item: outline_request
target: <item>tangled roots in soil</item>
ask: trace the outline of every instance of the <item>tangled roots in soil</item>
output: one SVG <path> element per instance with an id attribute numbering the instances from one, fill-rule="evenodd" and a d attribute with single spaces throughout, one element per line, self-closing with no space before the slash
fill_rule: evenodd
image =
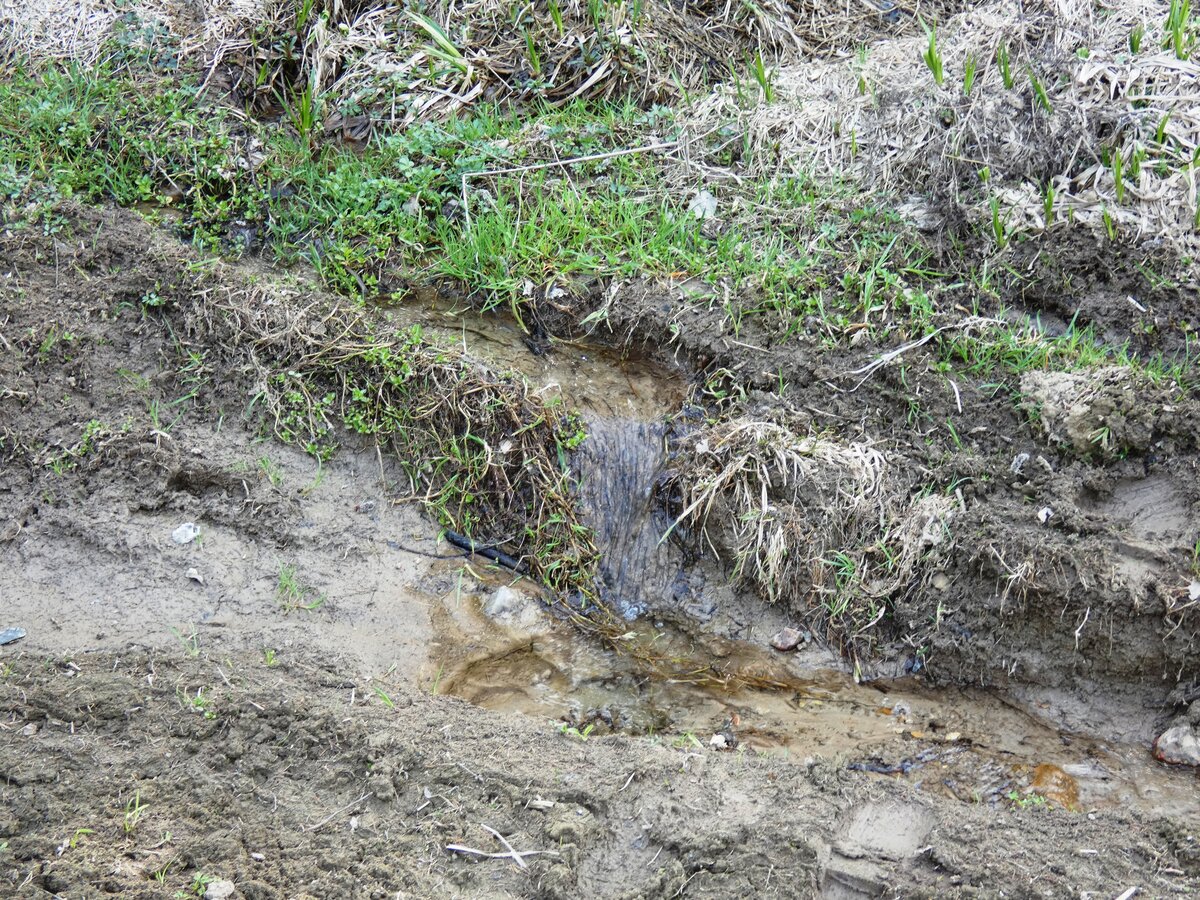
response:
<path id="1" fill-rule="evenodd" d="M 915 588 L 931 551 L 944 552 L 949 545 L 948 523 L 956 507 L 953 497 L 929 494 L 908 501 L 883 453 L 866 443 L 845 443 L 823 434 L 797 435 L 778 423 L 735 419 L 712 424 L 684 437 L 677 446 L 677 465 L 670 484 L 680 506 L 675 526 L 731 563 L 734 576 L 752 584 L 770 602 L 780 602 L 824 629 L 832 640 L 855 659 L 871 645 L 889 615 L 893 598 Z"/>

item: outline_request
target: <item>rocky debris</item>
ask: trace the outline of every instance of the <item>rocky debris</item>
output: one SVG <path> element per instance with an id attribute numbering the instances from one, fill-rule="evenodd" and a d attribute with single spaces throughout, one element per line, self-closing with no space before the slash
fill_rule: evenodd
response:
<path id="1" fill-rule="evenodd" d="M 222 879 L 213 881 L 208 884 L 204 894 L 204 900 L 228 900 L 234 896 L 236 892 L 236 887 L 232 881 Z"/>
<path id="2" fill-rule="evenodd" d="M 1154 755 L 1161 761 L 1174 764 L 1200 766 L 1200 700 L 1192 702 L 1186 714 L 1175 719 L 1171 724 L 1154 742 Z"/>
<path id="3" fill-rule="evenodd" d="M 807 632 L 786 626 L 770 638 L 770 645 L 779 652 L 786 652 L 794 650 L 802 643 L 807 643 L 811 641 L 811 635 Z"/>
<path id="4" fill-rule="evenodd" d="M 725 720 L 718 731 L 711 736 L 709 743 L 710 748 L 717 751 L 731 751 L 737 749 L 740 742 L 735 733 L 734 729 L 740 725 L 740 717 L 735 713 Z"/>
<path id="5" fill-rule="evenodd" d="M 184 522 L 172 531 L 171 536 L 172 540 L 177 544 L 182 546 L 190 543 L 200 535 L 200 528 L 195 523 L 189 522 Z"/>
<path id="6" fill-rule="evenodd" d="M 541 605 L 537 599 L 511 587 L 505 585 L 498 588 L 482 605 L 482 612 L 489 618 L 498 623 L 514 630 L 529 633 L 543 633 L 551 627 L 550 619 L 543 613 Z"/>
<path id="7" fill-rule="evenodd" d="M 736 738 L 730 739 L 730 735 L 724 732 L 717 732 L 710 739 L 710 747 L 715 750 L 720 751 L 724 751 L 736 749 L 738 742 Z"/>

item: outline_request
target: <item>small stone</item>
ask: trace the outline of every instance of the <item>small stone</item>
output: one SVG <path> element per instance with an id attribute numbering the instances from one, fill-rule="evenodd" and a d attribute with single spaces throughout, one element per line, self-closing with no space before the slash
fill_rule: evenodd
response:
<path id="1" fill-rule="evenodd" d="M 726 750 L 728 746 L 727 740 L 724 734 L 720 733 L 715 733 L 710 739 L 710 746 L 715 750 Z"/>
<path id="2" fill-rule="evenodd" d="M 531 634 L 536 633 L 543 633 L 550 628 L 550 620 L 544 614 L 540 603 L 536 598 L 507 586 L 500 586 L 482 605 L 482 612 L 493 621 L 517 631 Z"/>
<path id="3" fill-rule="evenodd" d="M 195 523 L 189 522 L 185 522 L 172 531 L 171 537 L 174 542 L 179 545 L 185 545 L 192 542 L 200 533 L 200 528 Z"/>
<path id="4" fill-rule="evenodd" d="M 23 727 L 20 732 L 22 736 L 29 737 L 35 736 L 38 730 L 38 725 L 35 723 L 29 723 Z"/>
<path id="5" fill-rule="evenodd" d="M 229 900 L 236 892 L 236 887 L 232 881 L 222 879 L 211 882 L 208 885 L 204 895 L 204 900 Z"/>
<path id="6" fill-rule="evenodd" d="M 1200 601 L 1200 581 L 1191 581 L 1188 587 L 1188 595 L 1189 601 L 1193 602 Z"/>
<path id="7" fill-rule="evenodd" d="M 1167 763 L 1200 766 L 1200 738 L 1192 726 L 1185 720 L 1178 720 L 1159 737 L 1154 744 L 1154 755 L 1160 760 Z"/>
<path id="8" fill-rule="evenodd" d="M 191 567 L 186 571 L 185 576 L 189 579 L 194 581 L 202 585 L 204 584 L 204 578 L 195 567 Z"/>
<path id="9" fill-rule="evenodd" d="M 1052 509 L 1048 506 L 1047 506 L 1040 509 L 1037 514 L 1038 519 L 1043 525 L 1047 524 L 1054 514 Z"/>
<path id="10" fill-rule="evenodd" d="M 789 627 L 785 627 L 774 635 L 770 641 L 772 647 L 778 651 L 785 652 L 794 650 L 803 641 L 804 637 L 803 633 L 796 629 Z"/>
<path id="11" fill-rule="evenodd" d="M 249 855 L 252 860 L 259 862 L 265 861 L 265 854 L 258 852 L 251 852 Z"/>
<path id="12" fill-rule="evenodd" d="M 948 590 L 951 585 L 950 579 L 943 572 L 936 572 L 931 579 L 931 585 L 936 591 L 943 592 Z"/>

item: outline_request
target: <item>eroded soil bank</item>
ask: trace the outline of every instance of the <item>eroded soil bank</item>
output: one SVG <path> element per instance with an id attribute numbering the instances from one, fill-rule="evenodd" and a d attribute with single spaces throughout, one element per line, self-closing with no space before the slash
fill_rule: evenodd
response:
<path id="1" fill-rule="evenodd" d="M 593 517 L 610 514 L 606 546 L 622 548 L 600 571 L 614 599 L 632 601 L 625 652 L 573 630 L 532 584 L 436 541 L 438 527 L 395 496 L 413 491 L 406 461 L 351 440 L 325 464 L 271 437 L 254 411 L 260 387 L 225 354 L 173 326 L 179 273 L 200 259 L 131 213 L 73 208 L 60 234 L 5 233 L 0 384 L 5 459 L 0 484 L 0 626 L 21 625 L 29 636 L 0 650 L 0 878 L 14 896 L 169 896 L 227 879 L 241 897 L 415 896 L 1079 896 L 1082 892 L 1186 895 L 1200 886 L 1195 772 L 1154 762 L 1149 741 L 1174 711 L 1166 697 L 1193 667 L 1191 640 L 1146 600 L 1185 571 L 1184 544 L 1193 528 L 1195 443 L 1178 419 L 1155 407 L 1156 449 L 1105 461 L 1060 457 L 1005 404 L 987 405 L 989 429 L 966 438 L 998 458 L 1029 447 L 1031 467 L 1009 487 L 961 492 L 978 550 L 951 559 L 910 594 L 920 610 L 937 573 L 950 585 L 929 668 L 943 682 L 1009 684 L 1008 693 L 931 688 L 909 647 L 883 647 L 876 684 L 855 684 L 842 655 L 819 634 L 786 656 L 767 649 L 779 628 L 806 625 L 787 604 L 768 604 L 693 543 L 650 540 L 671 518 L 658 490 L 687 431 L 691 366 L 750 363 L 743 347 L 700 325 L 672 328 L 683 299 L 620 309 L 646 357 L 630 360 L 581 344 L 538 357 L 504 323 L 415 306 L 380 316 L 380 332 L 421 323 L 496 367 L 522 371 L 534 393 L 559 392 L 603 439 L 577 453 L 595 480 L 581 491 Z M 852 395 L 822 387 L 802 352 L 779 361 L 808 414 L 877 428 L 902 400 L 887 371 Z M 1049 566 L 1005 592 L 986 561 L 1016 540 L 1027 555 L 1060 549 L 1076 575 Z M 702 683 L 662 679 L 631 647 L 701 667 Z M 896 454 L 916 477 L 951 438 L 939 435 Z M 304 305 L 316 293 L 294 279 L 271 303 Z M 911 370 L 921 389 L 954 404 L 943 377 Z M 1047 505 L 1081 531 L 1047 531 L 1036 513 Z M 521 861 L 447 849 L 451 844 L 488 854 L 539 851 Z M 1079 617 L 1061 607 L 1088 578 Z M 218 267 L 211 278 L 281 279 Z M 180 545 L 172 534 L 190 521 L 200 535 Z M 767 391 L 747 401 L 779 412 Z M 964 407 L 984 402 L 962 384 Z"/>

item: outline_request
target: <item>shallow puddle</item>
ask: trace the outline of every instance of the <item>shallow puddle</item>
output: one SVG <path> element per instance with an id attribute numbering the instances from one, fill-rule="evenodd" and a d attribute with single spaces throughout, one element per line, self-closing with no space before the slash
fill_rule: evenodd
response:
<path id="1" fill-rule="evenodd" d="M 804 763 L 820 758 L 834 759 L 849 769 L 908 780 L 919 788 L 975 803 L 1051 806 L 1082 813 L 1095 808 L 1130 807 L 1161 813 L 1193 813 L 1200 808 L 1200 793 L 1192 773 L 1169 769 L 1153 760 L 1146 747 L 1111 743 L 1062 732 L 990 691 L 929 688 L 914 677 L 888 683 L 856 684 L 848 674 L 827 668 L 806 669 L 803 660 L 739 642 L 691 637 L 664 623 L 639 622 L 632 625 L 624 640 L 674 660 L 688 658 L 712 665 L 708 685 L 676 680 L 647 671 L 632 652 L 614 652 L 554 619 L 534 595 L 518 586 L 479 585 L 478 592 L 459 590 L 443 599 L 434 616 L 436 639 L 424 682 L 479 706 L 551 720 L 547 726 L 592 740 L 614 732 L 655 736 L 685 752 L 708 753 L 718 749 L 779 755 Z M 773 687 L 725 689 L 717 673 L 737 673 Z"/>

